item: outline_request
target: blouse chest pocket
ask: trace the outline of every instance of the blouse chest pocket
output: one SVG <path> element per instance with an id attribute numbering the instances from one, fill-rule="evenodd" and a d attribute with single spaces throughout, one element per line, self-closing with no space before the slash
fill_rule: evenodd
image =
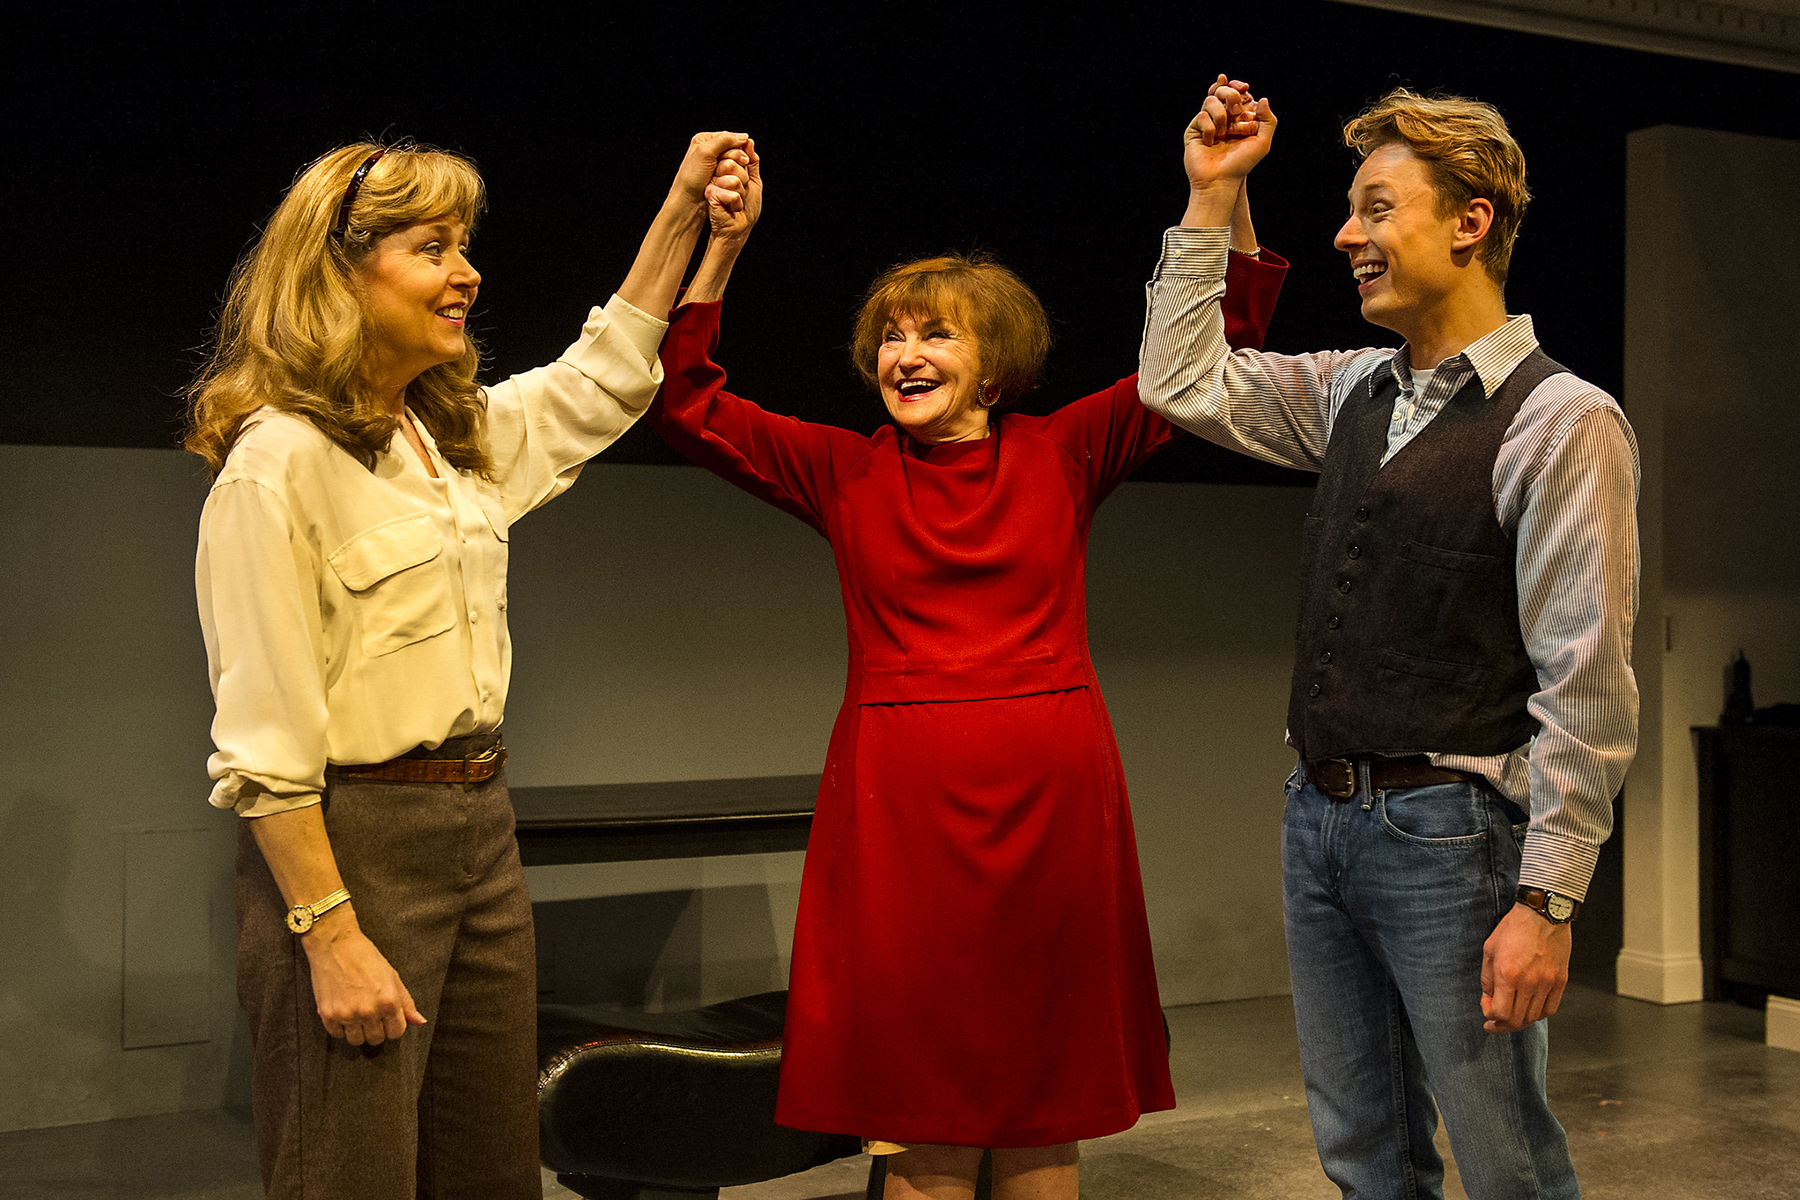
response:
<path id="1" fill-rule="evenodd" d="M 365 655 L 378 657 L 451 629 L 454 619 L 449 581 L 442 559 L 442 539 L 429 514 L 419 513 L 381 523 L 350 538 L 326 557 L 341 581 L 356 598 Z"/>

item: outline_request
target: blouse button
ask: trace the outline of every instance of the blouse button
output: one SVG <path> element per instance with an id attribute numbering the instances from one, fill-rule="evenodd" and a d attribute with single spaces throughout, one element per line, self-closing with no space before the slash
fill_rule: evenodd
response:
<path id="1" fill-rule="evenodd" d="M 1326 650 L 1321 653 L 1319 661 L 1323 664 L 1329 664 L 1333 658 L 1333 654 L 1331 650 Z"/>
<path id="2" fill-rule="evenodd" d="M 1337 590 L 1343 594 L 1348 594 L 1352 589 L 1352 584 L 1350 579 L 1346 578 L 1341 578 L 1338 583 Z"/>
<path id="3" fill-rule="evenodd" d="M 1352 559 L 1356 559 L 1360 557 L 1360 545 L 1353 544 L 1348 547 L 1348 556 Z"/>
<path id="4" fill-rule="evenodd" d="M 1366 523 L 1370 518 L 1370 511 L 1365 507 L 1360 507 L 1356 510 L 1355 519 L 1360 523 Z"/>
<path id="5" fill-rule="evenodd" d="M 1327 625 L 1329 629 L 1335 630 L 1339 628 L 1341 624 L 1341 618 L 1335 615 L 1328 618 Z"/>
<path id="6" fill-rule="evenodd" d="M 1322 686 L 1316 683 L 1309 688 L 1309 696 L 1316 697 L 1320 695 L 1322 691 Z"/>

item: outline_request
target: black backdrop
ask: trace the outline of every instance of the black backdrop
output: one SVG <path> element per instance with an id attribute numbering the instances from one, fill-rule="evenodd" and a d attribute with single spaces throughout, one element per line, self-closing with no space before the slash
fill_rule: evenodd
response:
<path id="1" fill-rule="evenodd" d="M 1282 121 L 1275 150 L 1251 183 L 1259 235 L 1294 263 L 1268 345 L 1279 350 L 1365 345 L 1388 336 L 1360 322 L 1343 257 L 1330 248 L 1353 163 L 1336 139 L 1340 123 L 1393 83 L 1472 94 L 1499 104 L 1527 152 L 1536 196 L 1515 257 L 1508 308 L 1533 313 L 1548 352 L 1616 394 L 1622 377 L 1625 136 L 1632 129 L 1667 123 L 1800 138 L 1800 77 L 1619 50 L 1311 0 L 1264 0 L 1259 5 L 1120 4 L 1110 12 L 867 5 L 761 14 L 662 4 L 482 8 L 167 6 L 22 15 L 8 31 L 8 248 L 0 315 L 12 377 L 0 442 L 166 448 L 179 440 L 180 388 L 196 365 L 226 274 L 299 166 L 333 145 L 370 133 L 403 134 L 472 154 L 487 175 L 493 200 L 474 247 L 485 280 L 473 328 L 489 349 L 489 378 L 553 358 L 621 278 L 690 134 L 701 128 L 743 128 L 758 138 L 769 188 L 766 215 L 731 286 L 722 351 L 736 390 L 778 410 L 868 430 L 882 415 L 847 364 L 847 324 L 862 287 L 886 263 L 946 249 L 987 248 L 1020 271 L 1044 297 L 1059 336 L 1045 383 L 1027 407 L 1051 407 L 1132 372 L 1158 232 L 1182 212 L 1179 133 L 1216 71 L 1228 70 L 1271 98 Z M 1153 478 L 1277 480 L 1284 474 L 1191 445 L 1151 466 Z M 672 461 L 648 430 L 637 430 L 599 461 Z"/>

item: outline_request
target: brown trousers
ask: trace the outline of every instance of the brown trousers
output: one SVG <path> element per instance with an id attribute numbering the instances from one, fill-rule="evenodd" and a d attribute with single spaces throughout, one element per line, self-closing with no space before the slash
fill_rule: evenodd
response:
<path id="1" fill-rule="evenodd" d="M 535 955 L 530 904 L 517 849 L 510 801 L 503 773 L 478 786 L 333 780 L 326 789 L 323 817 L 361 928 L 393 965 L 428 1022 L 379 1047 L 356 1047 L 327 1035 L 317 1014 L 306 953 L 282 922 L 286 906 L 245 821 L 240 827 L 235 881 L 239 928 L 238 987 L 252 1030 L 254 1116 L 265 1194 L 273 1200 L 542 1200 L 538 1158 Z M 454 739 L 459 751 L 475 739 Z"/>

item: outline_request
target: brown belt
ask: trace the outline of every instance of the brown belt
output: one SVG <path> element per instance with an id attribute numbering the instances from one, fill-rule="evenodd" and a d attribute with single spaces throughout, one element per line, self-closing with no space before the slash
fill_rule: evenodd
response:
<path id="1" fill-rule="evenodd" d="M 404 756 L 376 764 L 331 764 L 325 769 L 328 776 L 406 782 L 462 783 L 467 784 L 485 782 L 498 772 L 508 757 L 506 748 L 498 742 L 476 755 L 458 758 L 420 758 Z"/>
<path id="2" fill-rule="evenodd" d="M 1368 762 L 1369 786 L 1373 789 L 1385 789 L 1428 786 L 1447 783 L 1479 781 L 1482 777 L 1472 773 L 1436 767 L 1423 754 L 1402 757 L 1345 758 L 1310 760 L 1303 765 L 1306 779 L 1322 792 L 1336 800 L 1347 800 L 1355 794 L 1359 785 L 1358 764 Z"/>

